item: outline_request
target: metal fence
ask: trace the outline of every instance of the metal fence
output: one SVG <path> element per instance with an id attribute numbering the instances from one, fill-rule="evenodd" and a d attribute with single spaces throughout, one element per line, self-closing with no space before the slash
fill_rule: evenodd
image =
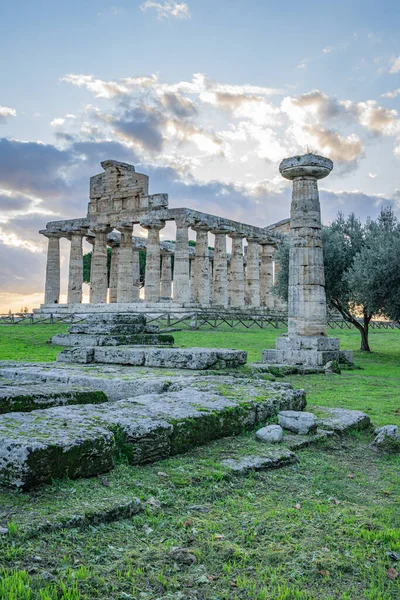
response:
<path id="1" fill-rule="evenodd" d="M 150 310 L 146 313 L 141 313 L 146 316 L 148 324 L 158 325 L 163 329 L 175 330 L 179 329 L 186 330 L 215 329 L 225 326 L 232 328 L 242 328 L 246 329 L 257 328 L 278 328 L 287 326 L 287 314 L 275 312 L 275 313 L 226 310 L 204 310 L 198 309 L 185 312 L 163 311 Z M 83 322 L 87 316 L 83 314 L 63 314 L 56 313 L 44 314 L 28 313 L 26 314 L 14 314 L 0 315 L 0 325 L 30 325 L 63 323 L 67 324 Z M 369 328 L 376 329 L 400 329 L 400 322 L 381 320 L 372 320 Z M 339 317 L 330 317 L 327 323 L 331 329 L 351 329 L 355 326 Z M 103 313 L 95 313 L 100 315 Z"/>

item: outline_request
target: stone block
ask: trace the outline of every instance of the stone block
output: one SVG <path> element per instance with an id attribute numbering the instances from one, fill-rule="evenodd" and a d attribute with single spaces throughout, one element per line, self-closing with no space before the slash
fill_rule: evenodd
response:
<path id="1" fill-rule="evenodd" d="M 108 313 L 105 312 L 100 314 L 99 313 L 89 314 L 86 317 L 86 323 L 89 325 L 97 325 L 102 323 L 110 325 L 123 325 L 127 324 L 134 325 L 146 325 L 146 318 L 144 314 L 132 313 L 118 313 L 114 312 Z M 107 307 L 110 311 L 113 308 L 111 304 Z M 104 304 L 102 309 L 104 311 Z"/>
<path id="2" fill-rule="evenodd" d="M 143 334 L 123 335 L 101 335 L 97 334 L 93 335 L 85 334 L 57 334 L 52 339 L 52 344 L 63 346 L 91 347 L 100 346 L 113 346 L 156 345 L 165 345 L 169 346 L 173 344 L 174 339 L 171 335 L 163 334 Z"/>
<path id="3" fill-rule="evenodd" d="M 395 454 L 400 453 L 400 438 L 398 432 L 398 427 L 393 425 L 387 425 L 376 429 L 374 432 L 376 436 L 374 440 L 369 446 L 374 450 L 379 451 L 390 454 Z"/>
<path id="4" fill-rule="evenodd" d="M 278 443 L 282 440 L 283 434 L 283 428 L 279 425 L 269 425 L 259 429 L 256 433 L 256 440 L 267 443 Z"/>
<path id="5" fill-rule="evenodd" d="M 260 471 L 276 469 L 296 463 L 298 459 L 293 452 L 287 450 L 283 450 L 269 456 L 247 456 L 240 459 L 226 459 L 221 462 L 222 466 L 226 469 L 237 475 L 245 475 L 252 471 Z"/>
<path id="6" fill-rule="evenodd" d="M 145 362 L 145 350 L 137 348 L 128 348 L 124 347 L 120 348 L 106 347 L 98 347 L 94 349 L 94 362 L 108 364 L 116 364 L 136 366 L 144 366 Z"/>
<path id="7" fill-rule="evenodd" d="M 323 336 L 289 336 L 291 337 L 281 336 L 276 339 L 276 349 L 284 351 L 288 349 L 295 351 L 307 350 L 318 351 L 328 351 L 335 352 L 339 351 L 340 345 L 340 340 L 337 338 L 331 338 Z"/>
<path id="8" fill-rule="evenodd" d="M 262 362 L 265 363 L 272 362 L 270 363 L 275 363 L 276 361 L 276 350 L 274 349 L 269 349 L 265 350 L 262 350 Z"/>
<path id="9" fill-rule="evenodd" d="M 340 350 L 339 353 L 339 363 L 342 364 L 349 365 L 353 365 L 354 363 L 354 355 L 353 351 L 347 350 Z"/>
<path id="10" fill-rule="evenodd" d="M 117 324 L 119 325 L 100 323 L 94 324 L 75 324 L 70 326 L 68 330 L 70 334 L 102 335 L 129 335 L 141 333 L 157 333 L 157 331 L 148 331 L 146 326 L 142 323 L 138 324 Z"/>
<path id="11" fill-rule="evenodd" d="M 279 412 L 278 417 L 279 425 L 284 429 L 302 435 L 306 435 L 313 432 L 317 429 L 317 418 L 313 413 L 307 412 L 289 410 Z"/>
<path id="12" fill-rule="evenodd" d="M 71 386 L 56 386 L 49 384 L 28 383 L 24 385 L 0 385 L 0 414 L 12 412 L 29 412 L 35 410 L 59 406 L 91 403 L 92 404 L 107 402 L 107 396 L 101 391 L 88 390 L 81 388 L 78 390 L 71 389 Z"/>
<path id="13" fill-rule="evenodd" d="M 84 348 L 75 348 L 61 351 L 56 358 L 57 362 L 66 363 L 89 364 L 94 362 L 94 348 L 82 347 Z"/>
<path id="14" fill-rule="evenodd" d="M 338 408 L 316 407 L 323 416 L 318 417 L 318 426 L 328 430 L 332 430 L 339 434 L 343 434 L 350 430 L 361 430 L 370 426 L 370 417 L 361 411 Z"/>

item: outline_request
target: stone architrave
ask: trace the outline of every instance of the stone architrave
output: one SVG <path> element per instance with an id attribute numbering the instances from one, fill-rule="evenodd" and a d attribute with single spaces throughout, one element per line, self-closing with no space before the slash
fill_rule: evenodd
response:
<path id="1" fill-rule="evenodd" d="M 121 235 L 118 262 L 117 298 L 117 303 L 132 303 L 135 299 L 133 274 L 133 252 L 132 241 L 133 225 L 129 224 L 117 228 Z"/>
<path id="2" fill-rule="evenodd" d="M 74 231 L 69 234 L 68 237 L 71 243 L 70 248 L 69 273 L 68 284 L 68 290 L 67 303 L 82 303 L 83 269 L 83 261 L 82 238 L 86 231 L 82 230 L 83 231 Z"/>
<path id="3" fill-rule="evenodd" d="M 40 232 L 48 238 L 48 246 L 46 270 L 45 291 L 44 304 L 58 304 L 60 295 L 60 238 L 65 236 L 62 232 L 54 232 L 43 230 Z"/>
<path id="4" fill-rule="evenodd" d="M 108 280 L 107 265 L 107 236 L 111 227 L 99 225 L 91 230 L 95 235 L 92 257 L 91 270 L 90 295 L 91 303 L 106 303 L 107 301 Z"/>
<path id="5" fill-rule="evenodd" d="M 260 275 L 260 301 L 262 306 L 271 309 L 274 305 L 274 301 L 272 293 L 273 279 L 273 259 L 275 251 L 275 247 L 269 244 L 262 243 L 262 245 Z"/>
<path id="6" fill-rule="evenodd" d="M 196 246 L 194 264 L 194 291 L 194 300 L 201 305 L 208 306 L 210 303 L 210 276 L 209 272 L 210 266 L 208 240 L 208 234 L 210 227 L 206 225 L 197 224 L 192 227 L 196 232 Z"/>
<path id="7" fill-rule="evenodd" d="M 110 267 L 109 293 L 109 303 L 117 303 L 117 292 L 118 272 L 119 252 L 120 248 L 119 244 L 116 240 L 108 241 L 108 244 L 112 249 Z"/>
<path id="8" fill-rule="evenodd" d="M 161 276 L 160 295 L 162 299 L 166 299 L 170 300 L 172 292 L 172 266 L 171 253 L 165 251 L 161 253 L 162 257 L 161 270 Z"/>
<path id="9" fill-rule="evenodd" d="M 212 232 L 215 236 L 214 249 L 213 274 L 213 304 L 217 306 L 224 307 L 228 307 L 228 269 L 227 260 L 226 237 L 229 232 L 229 230 L 223 228 L 221 229 L 213 229 Z"/>
<path id="10" fill-rule="evenodd" d="M 174 262 L 173 291 L 173 298 L 175 302 L 184 304 L 190 302 L 190 283 L 189 246 L 189 242 L 188 231 L 189 223 L 184 220 L 176 220 L 176 238 Z"/>
<path id="11" fill-rule="evenodd" d="M 231 254 L 229 286 L 230 290 L 230 305 L 235 308 L 243 308 L 245 300 L 244 296 L 245 292 L 244 267 L 243 248 L 243 241 L 244 235 L 240 233 L 230 233 L 229 236 L 232 240 L 232 250 Z"/>
<path id="12" fill-rule="evenodd" d="M 140 222 L 140 226 L 148 230 L 146 257 L 145 282 L 145 300 L 151 302 L 158 302 L 160 299 L 160 280 L 161 276 L 160 261 L 160 231 L 165 225 L 166 222 L 152 216 L 144 219 Z"/>
<path id="13" fill-rule="evenodd" d="M 245 299 L 246 305 L 253 307 L 260 307 L 260 247 L 258 238 L 247 238 L 247 239 L 248 246 L 247 247 L 247 259 L 246 276 Z"/>

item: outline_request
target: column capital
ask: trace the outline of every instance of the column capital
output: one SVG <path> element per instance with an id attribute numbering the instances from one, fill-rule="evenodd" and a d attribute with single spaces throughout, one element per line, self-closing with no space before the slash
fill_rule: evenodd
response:
<path id="1" fill-rule="evenodd" d="M 197 231 L 204 232 L 210 232 L 212 228 L 211 227 L 210 225 L 204 222 L 198 221 L 191 225 L 191 227 L 192 229 L 197 232 Z"/>
<path id="2" fill-rule="evenodd" d="M 235 239 L 243 239 L 247 236 L 244 233 L 235 231 L 231 231 L 231 232 L 227 234 L 230 238 Z"/>
<path id="3" fill-rule="evenodd" d="M 60 230 L 51 230 L 43 229 L 45 230 L 40 230 L 39 233 L 43 235 L 48 238 L 48 239 L 53 238 L 59 239 L 67 236 L 66 232 L 64 232 Z"/>
<path id="4" fill-rule="evenodd" d="M 221 226 L 213 228 L 210 230 L 212 234 L 217 235 L 229 235 L 232 233 L 232 229 L 228 228 L 230 227 Z"/>
<path id="5" fill-rule="evenodd" d="M 83 238 L 83 237 L 87 235 L 87 228 L 78 228 L 80 229 L 73 230 L 66 233 L 66 236 L 68 240 L 71 240 L 73 236 L 78 236 Z"/>
<path id="6" fill-rule="evenodd" d="M 90 231 L 95 234 L 99 233 L 100 234 L 107 234 L 111 232 L 113 228 L 111 226 L 103 224 L 100 224 L 90 228 Z"/>
<path id="7" fill-rule="evenodd" d="M 149 229 L 160 230 L 165 227 L 165 221 L 162 220 L 157 217 L 144 217 L 140 222 L 140 226 L 145 229 Z"/>
<path id="8" fill-rule="evenodd" d="M 279 166 L 280 175 L 288 180 L 303 179 L 308 178 L 306 179 L 318 180 L 327 177 L 333 169 L 333 162 L 328 158 L 310 153 L 304 155 L 287 158 L 282 161 Z"/>
<path id="9" fill-rule="evenodd" d="M 175 218 L 175 223 L 177 228 L 186 228 L 193 227 L 194 223 L 194 220 L 195 219 L 183 216 Z"/>

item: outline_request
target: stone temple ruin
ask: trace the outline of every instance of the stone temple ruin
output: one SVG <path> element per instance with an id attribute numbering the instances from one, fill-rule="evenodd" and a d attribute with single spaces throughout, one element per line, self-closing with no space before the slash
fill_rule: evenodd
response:
<path id="1" fill-rule="evenodd" d="M 88 219 L 49 225 L 44 232 L 49 238 L 45 308 L 57 302 L 59 291 L 59 240 L 62 235 L 71 236 L 69 307 L 73 309 L 81 302 L 82 274 L 82 237 L 90 230 L 95 233 L 92 264 L 92 311 L 85 308 L 86 321 L 71 326 L 68 334 L 55 335 L 53 343 L 67 347 L 58 354 L 57 363 L 0 363 L 0 485 L 27 490 L 61 477 L 77 478 L 96 475 L 112 469 L 115 458 L 123 456 L 130 465 L 160 460 L 220 437 L 236 435 L 278 417 L 280 424 L 258 431 L 258 439 L 267 443 L 261 456 L 225 460 L 221 467 L 235 472 L 282 467 L 297 460 L 293 451 L 337 432 L 369 426 L 369 418 L 358 411 L 325 408 L 320 416 L 302 412 L 306 405 L 304 390 L 296 390 L 288 383 L 275 381 L 271 374 L 278 368 L 304 367 L 319 372 L 327 362 L 353 358 L 340 352 L 338 340 L 327 338 L 325 295 L 317 179 L 329 174 L 333 164 L 320 156 L 308 155 L 286 159 L 281 165 L 281 174 L 294 181 L 291 223 L 289 333 L 277 339 L 277 349 L 264 351 L 263 362 L 247 365 L 247 352 L 221 348 L 175 348 L 173 337 L 147 324 L 145 314 L 133 310 L 139 289 L 134 280 L 135 251 L 132 245 L 133 222 L 139 222 L 148 229 L 145 294 L 148 301 L 157 302 L 161 289 L 159 232 L 167 219 L 177 220 L 174 291 L 183 306 L 191 293 L 201 305 L 210 303 L 210 263 L 207 234 L 212 228 L 216 236 L 213 271 L 213 299 L 223 306 L 230 291 L 231 305 L 242 304 L 245 298 L 242 240 L 246 235 L 248 243 L 246 289 L 251 287 L 258 303 L 263 280 L 263 261 L 259 272 L 259 246 L 273 248 L 278 240 L 267 230 L 183 209 L 167 209 L 165 196 L 147 196 L 147 176 L 136 174 L 132 166 L 106 161 L 104 174 L 92 178 Z M 105 304 L 107 296 L 106 258 L 107 238 L 113 227 L 121 231 L 120 245 L 114 257 L 116 303 Z M 191 286 L 187 229 L 191 225 L 198 232 Z M 227 276 L 226 235 L 233 237 L 230 285 Z M 118 305 L 118 298 L 127 310 L 104 310 L 106 306 Z M 282 442 L 279 452 L 269 448 L 268 443 Z M 270 266 L 271 249 L 264 254 Z"/>
<path id="2" fill-rule="evenodd" d="M 40 233 L 48 238 L 48 249 L 44 303 L 39 312 L 82 312 L 103 311 L 139 310 L 153 306 L 169 306 L 175 309 L 192 306 L 245 309 L 263 307 L 267 309 L 282 308 L 282 304 L 271 289 L 274 283 L 274 253 L 282 235 L 290 230 L 288 220 L 263 228 L 200 212 L 186 208 L 168 208 L 168 194 L 149 194 L 149 179 L 147 175 L 137 173 L 132 165 L 110 160 L 102 162 L 104 172 L 91 178 L 88 212 L 85 218 L 51 222 Z M 60 238 L 71 240 L 67 305 L 60 304 Z M 82 257 L 82 241 L 84 237 L 93 245 L 90 288 L 90 304 L 81 305 L 83 276 Z M 146 266 L 144 288 L 144 302 L 139 300 L 140 283 L 139 274 L 139 249 L 146 250 Z M 176 226 L 176 239 L 172 243 L 160 242 L 160 233 L 167 223 L 173 221 Z M 107 283 L 107 246 L 112 248 L 109 290 Z M 148 231 L 147 239 L 133 235 L 134 228 L 139 225 Z M 189 228 L 196 232 L 196 247 L 189 247 Z M 209 232 L 215 235 L 214 250 L 209 249 Z M 231 237 L 232 251 L 227 255 L 227 237 Z M 245 255 L 242 248 L 244 238 L 247 242 Z M 175 265 L 172 271 L 172 255 Z"/>

